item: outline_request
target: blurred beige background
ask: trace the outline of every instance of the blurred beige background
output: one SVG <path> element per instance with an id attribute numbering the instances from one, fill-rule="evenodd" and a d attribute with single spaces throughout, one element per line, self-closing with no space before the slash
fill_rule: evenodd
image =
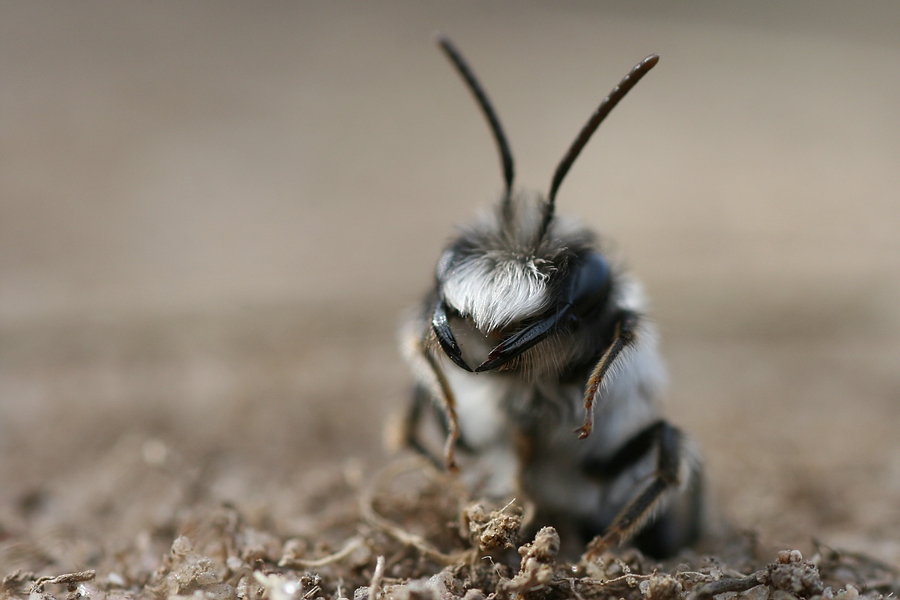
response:
<path id="1" fill-rule="evenodd" d="M 198 496 L 248 506 L 281 502 L 312 465 L 338 456 L 378 462 L 381 420 L 405 401 L 409 378 L 394 349 L 393 332 L 402 312 L 428 288 L 439 251 L 458 224 L 494 199 L 502 186 L 495 146 L 472 99 L 430 39 L 436 29 L 451 35 L 473 64 L 499 111 L 514 149 L 520 185 L 544 190 L 559 159 L 601 97 L 642 57 L 659 52 L 661 63 L 604 123 L 562 186 L 558 208 L 597 226 L 647 285 L 664 338 L 672 383 L 667 412 L 700 440 L 723 512 L 742 528 L 755 528 L 772 544 L 808 544 L 810 538 L 866 551 L 900 565 L 900 294 L 900 5 L 892 2 L 838 3 L 590 3 L 129 3 L 0 3 L 0 506 L 0 535 L 67 531 L 71 540 L 115 530 L 126 537 L 154 518 L 133 507 L 148 499 L 158 513 L 190 499 L 157 482 L 149 489 L 121 474 L 136 451 L 154 465 L 162 449 L 200 473 Z"/>

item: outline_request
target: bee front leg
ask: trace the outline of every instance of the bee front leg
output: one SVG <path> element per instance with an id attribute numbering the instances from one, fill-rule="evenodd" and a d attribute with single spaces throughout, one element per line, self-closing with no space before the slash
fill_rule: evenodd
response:
<path id="1" fill-rule="evenodd" d="M 624 349 L 633 346 L 637 340 L 637 329 L 639 322 L 639 315 L 631 311 L 622 311 L 616 316 L 614 327 L 613 341 L 602 355 L 588 380 L 584 398 L 585 417 L 582 426 L 575 430 L 579 439 L 585 439 L 590 435 L 593 427 L 594 410 L 593 406 L 603 380 L 611 367 Z"/>
<path id="2" fill-rule="evenodd" d="M 423 350 L 425 356 L 437 382 L 436 388 L 439 392 L 436 397 L 446 418 L 448 431 L 443 450 L 445 466 L 453 472 L 458 469 L 455 460 L 455 448 L 460 436 L 460 432 L 456 407 L 455 398 L 442 370 L 433 356 L 429 351 Z"/>
<path id="3" fill-rule="evenodd" d="M 588 465 L 588 469 L 596 471 L 598 475 L 620 473 L 631 467 L 655 447 L 657 451 L 656 467 L 650 482 L 618 515 L 602 534 L 591 541 L 584 556 L 586 560 L 593 560 L 610 548 L 627 540 L 638 531 L 648 518 L 652 517 L 663 501 L 678 489 L 690 489 L 690 496 L 685 500 L 690 503 L 688 512 L 681 520 L 691 521 L 677 524 L 681 540 L 660 540 L 660 546 L 669 546 L 663 554 L 668 554 L 693 541 L 699 531 L 700 494 L 699 471 L 681 431 L 664 420 L 660 420 L 637 434 L 618 451 L 613 457 L 594 466 Z"/>
<path id="4" fill-rule="evenodd" d="M 456 410 L 455 398 L 444 373 L 428 347 L 436 345 L 436 341 L 429 342 L 429 337 L 435 335 L 429 326 L 424 335 L 418 335 L 412 327 L 406 327 L 402 334 L 402 347 L 405 357 L 412 367 L 414 374 L 420 385 L 435 401 L 445 418 L 447 433 L 443 451 L 443 463 L 448 470 L 456 470 L 455 449 L 460 436 L 460 432 Z M 404 436 L 408 445 L 429 457 L 433 458 L 416 436 L 416 428 L 421 417 L 423 399 L 418 391 L 406 419 Z"/>

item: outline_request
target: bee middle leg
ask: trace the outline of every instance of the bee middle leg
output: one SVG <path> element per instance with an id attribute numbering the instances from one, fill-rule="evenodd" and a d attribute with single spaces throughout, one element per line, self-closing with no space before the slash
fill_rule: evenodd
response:
<path id="1" fill-rule="evenodd" d="M 419 431 L 426 414 L 434 405 L 434 400 L 428 390 L 421 384 L 417 384 L 414 389 L 412 399 L 406 412 L 403 417 L 402 443 L 431 462 L 439 471 L 445 467 L 444 460 L 433 453 L 420 438 Z M 441 422 L 446 432 L 446 422 Z"/>
<path id="2" fill-rule="evenodd" d="M 623 350 L 634 345 L 637 340 L 637 331 L 640 319 L 638 314 L 632 311 L 624 310 L 619 313 L 614 321 L 613 340 L 601 357 L 589 377 L 584 397 L 584 404 L 585 414 L 582 426 L 575 430 L 580 440 L 589 436 L 593 428 L 593 405 L 602 383 L 607 373 Z"/>
<path id="3" fill-rule="evenodd" d="M 668 556 L 694 541 L 699 536 L 702 507 L 702 482 L 698 463 L 690 456 L 683 433 L 665 420 L 659 420 L 638 433 L 609 459 L 587 463 L 584 468 L 589 475 L 608 480 L 613 479 L 635 465 L 655 449 L 657 454 L 656 465 L 650 481 L 618 514 L 602 535 L 597 536 L 589 544 L 584 557 L 590 561 L 610 548 L 635 536 L 636 546 L 656 557 Z M 663 502 L 673 500 L 664 513 L 656 514 Z M 647 527 L 641 527 L 654 517 Z M 678 497 L 672 498 L 678 492 Z"/>

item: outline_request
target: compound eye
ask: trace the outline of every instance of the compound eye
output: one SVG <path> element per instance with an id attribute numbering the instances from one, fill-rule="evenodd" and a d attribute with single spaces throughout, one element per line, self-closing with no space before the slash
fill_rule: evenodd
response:
<path id="1" fill-rule="evenodd" d="M 598 253 L 592 252 L 586 256 L 571 275 L 569 290 L 569 300 L 577 317 L 584 317 L 604 303 L 609 293 L 610 283 L 610 268 L 605 258 Z"/>

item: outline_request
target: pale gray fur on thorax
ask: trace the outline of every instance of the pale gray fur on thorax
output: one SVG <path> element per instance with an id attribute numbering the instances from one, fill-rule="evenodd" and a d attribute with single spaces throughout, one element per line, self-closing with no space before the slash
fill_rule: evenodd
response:
<path id="1" fill-rule="evenodd" d="M 649 456 L 634 468 L 627 470 L 614 481 L 601 483 L 588 477 L 583 469 L 584 461 L 590 458 L 604 459 L 610 457 L 636 434 L 659 418 L 657 397 L 664 378 L 664 370 L 651 329 L 641 331 L 643 337 L 621 360 L 620 367 L 607 381 L 596 401 L 594 430 L 586 440 L 578 440 L 572 431 L 581 424 L 583 389 L 574 385 L 564 391 L 575 408 L 573 420 L 538 433 L 537 451 L 522 475 L 521 483 L 530 498 L 548 510 L 562 511 L 587 518 L 599 518 L 598 509 L 604 506 L 615 512 L 623 503 L 634 497 L 635 487 L 653 472 L 655 456 Z"/>
<path id="2" fill-rule="evenodd" d="M 515 382 L 509 378 L 501 378 L 488 374 L 480 375 L 462 371 L 445 358 L 440 362 L 455 397 L 459 425 L 464 443 L 473 451 L 474 456 L 469 459 L 460 455 L 463 479 L 470 488 L 490 497 L 502 498 L 516 493 L 518 487 L 517 480 L 520 466 L 515 447 L 514 430 L 504 409 L 503 400 L 509 396 L 510 390 Z"/>
<path id="3" fill-rule="evenodd" d="M 534 432 L 536 453 L 526 466 L 521 465 L 514 446 L 515 417 L 509 412 L 518 403 L 530 402 L 530 386 L 508 375 L 467 373 L 457 368 L 444 357 L 441 362 L 456 398 L 460 426 L 463 438 L 474 453 L 469 480 L 482 493 L 496 497 L 510 496 L 525 491 L 530 498 L 548 510 L 573 511 L 587 518 L 597 518 L 599 506 L 613 509 L 633 496 L 635 487 L 654 470 L 652 455 L 635 468 L 627 471 L 615 481 L 602 484 L 585 476 L 582 466 L 587 458 L 608 458 L 628 440 L 658 418 L 657 398 L 665 380 L 665 371 L 657 346 L 657 337 L 651 324 L 644 322 L 640 327 L 637 345 L 625 351 L 613 372 L 609 374 L 596 400 L 594 431 L 587 440 L 579 440 L 573 431 L 583 419 L 584 384 L 552 385 L 547 391 L 566 405 L 565 410 L 554 412 L 556 419 L 547 419 L 545 427 Z M 645 301 L 639 285 L 629 278 L 622 277 L 614 301 L 618 307 L 638 311 L 644 311 Z"/>

